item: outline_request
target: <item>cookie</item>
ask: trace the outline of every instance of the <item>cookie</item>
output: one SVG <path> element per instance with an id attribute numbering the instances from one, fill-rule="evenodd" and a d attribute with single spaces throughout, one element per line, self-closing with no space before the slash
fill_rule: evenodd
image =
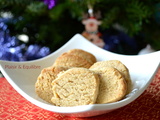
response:
<path id="1" fill-rule="evenodd" d="M 100 68 L 100 67 L 92 70 L 99 75 L 100 81 L 99 92 L 96 103 L 99 104 L 115 102 L 120 100 L 124 97 L 126 93 L 127 87 L 125 79 L 121 73 L 116 69 L 112 67 L 102 67 Z"/>
<path id="2" fill-rule="evenodd" d="M 52 88 L 51 84 L 54 79 L 55 81 L 55 79 L 59 73 L 66 70 L 66 68 L 57 66 L 51 66 L 53 67 L 48 67 L 43 69 L 38 77 L 36 82 L 35 85 L 35 90 L 38 96 L 44 100 L 50 103 L 52 103 L 51 100 L 51 98 L 53 95 L 51 88 Z"/>
<path id="3" fill-rule="evenodd" d="M 126 94 L 130 93 L 132 86 L 132 84 L 128 68 L 120 61 L 118 60 L 110 60 L 106 61 L 100 61 L 93 64 L 90 68 L 91 69 L 95 69 L 96 68 L 97 69 L 103 67 L 113 67 L 120 71 L 120 72 L 125 78 L 127 85 L 127 93 Z"/>
<path id="4" fill-rule="evenodd" d="M 53 94 L 54 94 L 51 100 L 54 105 L 59 106 L 67 107 L 83 105 L 94 104 L 96 101 L 98 93 L 99 87 L 99 79 L 98 75 L 91 71 L 85 68 L 72 68 L 66 71 L 61 74 L 59 74 L 57 78 L 52 82 L 52 86 Z"/>
<path id="5" fill-rule="evenodd" d="M 88 52 L 81 49 L 71 49 L 73 50 L 69 50 L 68 53 L 74 55 L 81 57 L 88 61 L 89 63 L 93 64 L 97 61 L 94 55 Z"/>
<path id="6" fill-rule="evenodd" d="M 73 55 L 66 52 L 67 53 L 64 53 L 56 59 L 56 60 L 53 65 L 54 66 L 62 66 L 70 68 L 73 67 L 80 67 L 89 68 L 92 64 L 82 57 L 76 56 L 78 55 Z"/>

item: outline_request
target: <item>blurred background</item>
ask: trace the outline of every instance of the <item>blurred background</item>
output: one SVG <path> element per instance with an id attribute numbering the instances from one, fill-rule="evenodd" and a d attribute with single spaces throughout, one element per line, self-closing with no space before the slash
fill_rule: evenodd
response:
<path id="1" fill-rule="evenodd" d="M 98 19 L 102 21 L 102 23 L 99 27 L 99 31 L 101 32 L 102 36 L 101 36 L 104 41 L 106 46 L 104 49 L 120 54 L 131 55 L 135 55 L 143 53 L 147 53 L 155 51 L 160 50 L 160 0 L 0 0 L 0 60 L 17 61 L 26 61 L 38 59 L 46 56 L 53 52 L 66 43 L 71 38 L 76 34 L 81 33 L 85 30 L 85 26 L 81 23 L 88 11 L 88 3 L 93 7 L 95 13 L 100 13 Z"/>

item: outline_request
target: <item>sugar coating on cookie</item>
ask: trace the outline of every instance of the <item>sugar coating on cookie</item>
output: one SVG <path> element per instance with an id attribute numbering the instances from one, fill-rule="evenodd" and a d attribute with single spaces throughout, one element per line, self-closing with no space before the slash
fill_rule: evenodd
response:
<path id="1" fill-rule="evenodd" d="M 85 59 L 76 55 L 69 54 L 67 53 L 63 53 L 62 55 L 57 58 L 53 65 L 56 66 L 61 66 L 70 67 L 68 68 L 73 67 L 81 67 L 88 68 L 93 64 L 90 63 Z"/>
<path id="2" fill-rule="evenodd" d="M 50 88 L 52 88 L 51 84 L 54 79 L 55 81 L 55 79 L 59 73 L 66 70 L 66 68 L 58 66 L 51 66 L 53 67 L 48 67 L 43 69 L 37 79 L 37 80 L 35 84 L 35 90 L 38 96 L 44 100 L 50 103 L 52 103 L 51 100 L 52 95 L 53 97 L 52 89 Z"/>
<path id="3" fill-rule="evenodd" d="M 74 67 L 81 67 L 88 68 L 92 65 L 97 61 L 95 56 L 92 54 L 88 52 L 81 49 L 72 49 L 68 51 L 59 56 L 55 61 L 53 65 L 56 66 L 64 66 L 69 68 Z"/>
<path id="4" fill-rule="evenodd" d="M 52 82 L 52 88 L 54 96 L 53 96 L 51 100 L 54 105 L 59 106 L 67 107 L 70 106 L 76 106 L 83 105 L 94 104 L 96 101 L 99 89 L 99 79 L 98 75 L 91 71 L 85 68 L 72 68 L 68 70 L 61 74 L 59 74 L 55 81 Z"/>
<path id="5" fill-rule="evenodd" d="M 72 49 L 68 51 L 69 54 L 76 55 L 83 58 L 92 64 L 93 64 L 97 61 L 95 56 L 92 54 L 88 52 L 81 49 Z"/>
<path id="6" fill-rule="evenodd" d="M 115 102 L 120 100 L 125 96 L 127 88 L 126 82 L 122 74 L 116 69 L 112 67 L 103 67 L 99 68 L 90 69 L 92 70 L 96 73 L 99 74 L 100 80 L 99 92 L 96 103 L 99 104 Z"/>
<path id="7" fill-rule="evenodd" d="M 120 71 L 123 76 L 124 76 L 128 87 L 127 88 L 127 93 L 126 94 L 130 93 L 132 86 L 132 84 L 128 68 L 120 61 L 118 60 L 110 60 L 106 61 L 100 61 L 93 64 L 90 68 L 91 69 L 105 67 L 113 67 Z"/>

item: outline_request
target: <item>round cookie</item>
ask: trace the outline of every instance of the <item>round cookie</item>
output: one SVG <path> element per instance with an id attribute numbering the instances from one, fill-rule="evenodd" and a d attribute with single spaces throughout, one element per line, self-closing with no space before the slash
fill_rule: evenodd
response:
<path id="1" fill-rule="evenodd" d="M 58 66 L 51 66 L 53 67 L 48 67 L 43 69 L 38 77 L 36 82 L 35 85 L 35 90 L 38 96 L 44 100 L 50 103 L 52 103 L 51 100 L 51 98 L 53 95 L 51 88 L 52 88 L 51 84 L 54 79 L 55 81 L 55 79 L 59 73 L 65 70 L 66 70 L 66 68 Z"/>
<path id="2" fill-rule="evenodd" d="M 89 68 L 92 64 L 85 59 L 76 55 L 73 55 L 66 52 L 67 53 L 64 53 L 56 59 L 56 60 L 53 65 L 54 66 L 62 66 L 70 68 L 73 67 L 80 67 Z"/>
<path id="3" fill-rule="evenodd" d="M 83 58 L 92 64 L 93 64 L 97 61 L 94 55 L 88 52 L 81 49 L 71 49 L 73 50 L 69 50 L 68 53 L 69 54 L 75 55 Z"/>
<path id="4" fill-rule="evenodd" d="M 95 73 L 99 74 L 100 80 L 99 92 L 96 103 L 99 104 L 115 102 L 120 100 L 125 96 L 127 88 L 126 82 L 122 74 L 116 69 L 112 67 L 100 67 L 102 68 L 93 69 Z"/>
<path id="5" fill-rule="evenodd" d="M 83 105 L 94 104 L 96 101 L 98 93 L 99 87 L 99 79 L 98 75 L 91 71 L 85 68 L 72 68 L 66 71 L 61 74 L 59 74 L 57 78 L 52 83 L 52 88 L 54 96 L 52 97 L 51 101 L 52 101 L 54 105 L 59 106 L 67 107 Z"/>
<path id="6" fill-rule="evenodd" d="M 103 67 L 113 67 L 120 71 L 120 72 L 125 78 L 127 85 L 127 93 L 126 94 L 130 93 L 132 85 L 132 84 L 128 68 L 121 62 L 118 60 L 110 60 L 106 61 L 100 61 L 93 64 L 90 68 L 91 69 L 97 69 Z"/>

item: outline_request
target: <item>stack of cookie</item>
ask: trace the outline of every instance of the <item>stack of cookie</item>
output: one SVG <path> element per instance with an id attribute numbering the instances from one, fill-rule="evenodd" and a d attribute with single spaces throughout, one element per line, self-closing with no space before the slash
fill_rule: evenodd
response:
<path id="1" fill-rule="evenodd" d="M 69 51 L 64 53 L 56 59 L 52 66 L 43 69 L 38 77 L 38 78 L 35 85 L 36 92 L 39 97 L 48 102 L 54 105 L 59 106 L 64 106 L 66 107 L 71 106 L 75 106 L 93 104 L 98 104 L 115 102 L 120 100 L 123 99 L 126 94 L 130 92 L 131 84 L 131 82 L 129 72 L 126 66 L 119 61 L 118 60 L 114 60 L 104 61 L 97 62 L 95 56 L 92 54 L 83 50 L 79 49 L 73 49 Z"/>

